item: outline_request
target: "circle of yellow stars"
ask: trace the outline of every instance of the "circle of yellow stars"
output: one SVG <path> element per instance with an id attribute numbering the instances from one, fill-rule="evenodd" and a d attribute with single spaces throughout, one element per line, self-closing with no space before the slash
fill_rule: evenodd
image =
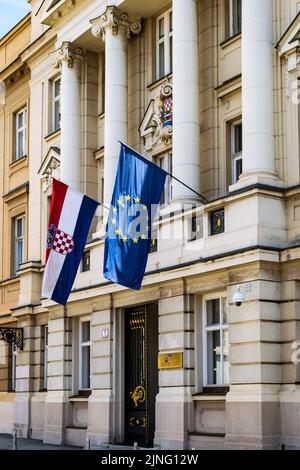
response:
<path id="1" fill-rule="evenodd" d="M 125 205 L 130 203 L 141 204 L 141 201 L 139 197 L 134 197 L 128 194 L 129 195 L 121 196 L 117 199 L 117 207 L 112 207 L 112 216 L 111 223 L 115 228 L 115 234 L 123 243 L 127 243 L 131 238 L 124 234 L 123 235 L 121 229 L 117 225 L 117 219 L 118 209 L 125 208 Z M 142 233 L 140 237 L 136 237 L 132 239 L 134 244 L 138 244 L 139 240 L 146 240 L 148 237 L 148 233 Z M 148 213 L 148 209 L 146 205 L 142 204 L 142 209 L 147 213 L 144 216 L 145 220 L 149 221 Z M 150 232 L 150 227 L 148 224 L 145 231 Z"/>

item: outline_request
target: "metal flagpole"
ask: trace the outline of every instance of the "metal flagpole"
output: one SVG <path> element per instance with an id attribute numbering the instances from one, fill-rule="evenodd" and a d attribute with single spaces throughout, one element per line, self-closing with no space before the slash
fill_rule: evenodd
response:
<path id="1" fill-rule="evenodd" d="M 195 194 L 199 197 L 200 197 L 203 203 L 207 203 L 208 202 L 206 198 L 202 195 L 189 186 L 185 183 L 170 173 L 165 170 L 162 171 L 164 171 L 172 178 L 184 186 Z M 118 141 L 119 143 L 125 146 L 137 154 L 146 159 L 148 158 L 140 154 L 134 149 L 128 145 L 119 140 Z"/>

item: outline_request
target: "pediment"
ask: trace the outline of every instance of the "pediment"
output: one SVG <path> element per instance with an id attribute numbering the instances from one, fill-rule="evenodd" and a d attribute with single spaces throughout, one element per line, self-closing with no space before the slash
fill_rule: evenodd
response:
<path id="1" fill-rule="evenodd" d="M 35 11 L 33 11 L 34 16 L 38 16 L 42 18 L 58 3 L 59 3 L 60 0 L 40 0 L 39 4 L 35 7 Z"/>
<path id="2" fill-rule="evenodd" d="M 300 11 L 291 23 L 278 42 L 276 47 L 279 51 L 281 56 L 289 55 L 293 53 L 296 49 L 300 47 Z"/>
<path id="3" fill-rule="evenodd" d="M 57 21 L 67 12 L 72 9 L 75 5 L 75 0 L 44 0 L 43 5 L 41 5 L 40 10 L 41 21 L 42 23 L 50 26 L 54 26 Z"/>
<path id="4" fill-rule="evenodd" d="M 44 181 L 44 186 L 43 191 L 47 190 L 52 183 L 52 178 L 60 179 L 60 149 L 56 147 L 50 147 L 42 163 L 38 172 L 40 176 Z"/>

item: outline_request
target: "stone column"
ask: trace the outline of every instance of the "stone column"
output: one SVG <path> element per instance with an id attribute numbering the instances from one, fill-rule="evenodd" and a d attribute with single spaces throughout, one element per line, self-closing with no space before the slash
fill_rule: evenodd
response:
<path id="1" fill-rule="evenodd" d="M 243 117 L 243 174 L 241 178 L 241 185 L 263 182 L 271 184 L 276 182 L 275 165 L 274 130 L 274 111 L 273 78 L 274 71 L 273 64 L 273 4 L 272 0 L 243 0 L 242 5 L 242 95 Z"/>
<path id="2" fill-rule="evenodd" d="M 156 399 L 156 427 L 154 444 L 163 449 L 188 449 L 188 435 L 193 429 L 193 422 L 194 408 L 192 396 L 195 391 L 194 350 L 194 320 L 193 297 L 185 294 L 181 294 L 159 300 L 159 353 L 165 354 L 179 352 L 183 352 L 183 367 L 180 369 L 164 369 L 159 371 L 159 392 Z"/>
<path id="3" fill-rule="evenodd" d="M 68 424 L 69 410 L 69 398 L 72 388 L 72 318 L 67 318 L 65 314 L 65 309 L 61 306 L 56 306 L 49 311 L 48 334 L 48 390 L 45 402 L 45 416 L 44 443 L 59 444 L 64 443 L 66 428 Z"/>
<path id="4" fill-rule="evenodd" d="M 173 174 L 198 192 L 200 192 L 200 122 L 199 97 L 198 30 L 198 23 L 197 0 L 173 0 L 173 101 L 174 105 L 173 120 Z M 190 200 L 196 198 L 195 194 L 174 180 L 173 185 L 173 200 Z"/>
<path id="5" fill-rule="evenodd" d="M 122 13 L 120 10 L 113 6 L 109 6 L 103 15 L 95 19 L 91 20 L 92 28 L 92 34 L 96 37 L 101 37 L 105 42 L 105 123 L 104 142 L 105 146 L 104 169 L 104 200 L 105 204 L 110 204 L 115 180 L 120 148 L 119 140 L 127 143 L 128 129 L 128 84 L 127 61 L 127 40 L 131 34 L 139 34 L 141 30 L 141 20 L 131 21 L 126 13 Z"/>
<path id="6" fill-rule="evenodd" d="M 54 66 L 61 68 L 61 166 L 60 175 L 63 182 L 69 185 L 74 189 L 80 190 L 81 174 L 81 111 L 80 88 L 81 83 L 80 78 L 82 52 L 80 48 L 75 48 L 70 42 L 63 42 L 61 48 L 56 51 L 52 54 L 52 62 Z"/>

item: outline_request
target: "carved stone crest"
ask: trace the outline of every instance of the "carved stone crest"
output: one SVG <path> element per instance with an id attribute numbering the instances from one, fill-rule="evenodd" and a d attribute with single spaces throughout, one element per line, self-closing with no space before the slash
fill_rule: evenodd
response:
<path id="1" fill-rule="evenodd" d="M 163 142 L 167 147 L 172 143 L 173 127 L 173 92 L 172 85 L 169 81 L 165 81 L 161 86 L 158 94 L 156 98 L 151 100 L 149 104 L 141 124 L 140 127 L 140 133 L 145 142 L 145 149 L 148 150 L 152 149 L 159 141 Z"/>

